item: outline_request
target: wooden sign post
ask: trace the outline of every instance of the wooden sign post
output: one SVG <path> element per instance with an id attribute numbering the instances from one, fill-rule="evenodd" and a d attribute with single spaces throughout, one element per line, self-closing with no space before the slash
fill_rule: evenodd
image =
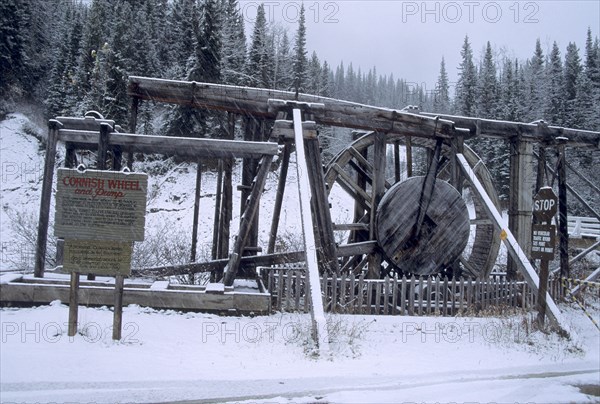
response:
<path id="1" fill-rule="evenodd" d="M 557 197 L 554 193 L 551 187 L 542 187 L 534 197 L 533 208 L 533 215 L 536 222 L 532 226 L 532 241 L 531 258 L 540 260 L 538 303 L 538 316 L 537 320 L 540 327 L 543 327 L 545 323 L 547 286 L 549 274 L 549 263 L 554 257 L 554 252 L 556 233 L 556 226 L 550 224 L 552 219 L 557 211 Z M 545 221 L 548 224 L 538 224 Z"/>
<path id="2" fill-rule="evenodd" d="M 71 273 L 71 281 L 69 307 L 69 336 L 74 336 L 77 331 L 79 274 L 89 274 L 115 276 L 115 296 L 113 330 L 113 339 L 117 340 L 121 339 L 122 309 L 124 277 L 130 276 L 133 241 L 144 241 L 144 232 L 147 186 L 147 174 L 93 170 L 58 169 L 55 226 L 55 236 L 64 238 L 64 255 L 63 268 Z"/>

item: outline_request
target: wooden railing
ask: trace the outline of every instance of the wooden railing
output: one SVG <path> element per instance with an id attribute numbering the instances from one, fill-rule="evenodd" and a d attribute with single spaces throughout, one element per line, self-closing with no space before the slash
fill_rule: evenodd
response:
<path id="1" fill-rule="evenodd" d="M 537 296 L 525 281 L 509 280 L 502 275 L 481 279 L 412 278 L 386 278 L 382 280 L 374 280 L 350 275 L 338 277 L 322 277 L 323 303 L 326 311 L 334 313 L 350 314 L 397 315 L 432 315 L 443 316 L 496 314 L 518 309 L 530 310 L 536 308 Z M 309 312 L 309 299 L 305 298 L 308 289 L 303 269 L 274 269 L 264 273 L 268 289 L 272 297 L 272 311 Z M 549 281 L 548 290 L 554 299 L 561 298 L 562 290 L 558 279 Z"/>
<path id="2" fill-rule="evenodd" d="M 600 222 L 598 219 L 591 217 L 584 217 L 568 216 L 568 227 L 569 237 L 574 238 L 585 238 L 600 239 Z"/>

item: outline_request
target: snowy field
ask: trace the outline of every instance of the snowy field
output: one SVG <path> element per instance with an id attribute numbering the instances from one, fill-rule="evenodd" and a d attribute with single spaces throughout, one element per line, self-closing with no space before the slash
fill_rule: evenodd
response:
<path id="1" fill-rule="evenodd" d="M 199 402 L 268 402 L 369 403 L 433 402 L 568 403 L 598 402 L 600 398 L 584 394 L 581 390 L 598 392 L 600 377 L 599 331 L 577 309 L 566 309 L 574 333 L 570 341 L 531 330 L 523 316 L 503 318 L 455 318 L 371 316 L 334 316 L 329 318 L 333 343 L 330 357 L 315 357 L 308 336 L 309 315 L 278 314 L 262 317 L 222 317 L 206 314 L 160 311 L 134 306 L 124 308 L 123 340 L 117 343 L 111 340 L 112 312 L 107 308 L 80 308 L 79 335 L 67 337 L 68 307 L 57 301 L 48 306 L 23 309 L 2 308 L 1 381 L 1 402 L 158 402 L 192 400 Z"/>
<path id="2" fill-rule="evenodd" d="M 562 307 L 573 331 L 570 341 L 534 330 L 525 315 L 501 318 L 470 318 L 343 316 L 329 317 L 332 352 L 328 357 L 317 357 L 308 337 L 309 316 L 277 313 L 266 317 L 220 317 L 215 315 L 155 310 L 131 305 L 124 309 L 122 342 L 112 342 L 112 309 L 79 307 L 79 333 L 74 337 L 67 337 L 68 307 L 57 300 L 48 306 L 0 309 L 0 402 L 46 402 L 107 403 L 118 402 L 251 402 L 338 403 L 466 402 L 537 403 L 600 402 L 600 333 L 578 308 Z M 36 127 L 23 115 L 15 114 L 0 123 L 0 158 L 2 169 L 0 222 L 2 249 L 1 272 L 30 270 L 33 256 L 28 234 L 37 219 L 44 154 L 31 132 L 43 133 L 45 129 Z M 149 252 L 160 234 L 189 242 L 195 175 L 193 164 L 170 165 L 159 175 L 150 177 L 146 232 Z M 287 242 L 294 243 L 299 226 L 294 171 L 292 167 L 280 226 Z M 215 172 L 203 173 L 201 229 L 213 228 Z M 276 187 L 276 173 L 271 173 L 262 202 L 260 240 L 266 244 L 269 215 Z M 352 215 L 343 196 L 332 198 L 334 221 L 342 223 Z M 209 245 L 213 234 L 205 229 L 199 235 L 201 245 Z M 162 161 L 145 162 L 145 170 L 161 170 Z M 239 215 L 232 220 L 232 234 L 237 230 Z M 185 244 L 180 252 L 185 260 L 189 250 Z M 597 302 L 593 315 L 598 322 L 600 315 Z M 234 182 L 239 183 L 239 172 L 234 173 Z M 65 154 L 60 149 L 58 163 Z"/>

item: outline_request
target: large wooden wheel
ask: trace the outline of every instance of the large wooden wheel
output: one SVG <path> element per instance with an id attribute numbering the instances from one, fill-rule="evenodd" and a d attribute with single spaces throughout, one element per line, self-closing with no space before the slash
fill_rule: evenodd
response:
<path id="1" fill-rule="evenodd" d="M 334 197 L 332 189 L 338 186 L 355 201 L 353 223 L 335 223 L 334 230 L 342 232 L 350 244 L 377 242 L 374 253 L 344 257 L 342 269 L 356 273 L 366 270 L 373 256 L 378 256 L 374 262 L 381 267 L 381 275 L 399 273 L 423 276 L 441 273 L 461 273 L 475 277 L 488 275 L 495 264 L 500 245 L 500 237 L 487 217 L 482 202 L 470 189 L 469 182 L 458 176 L 453 185 L 449 184 L 454 156 L 449 145 L 443 144 L 439 150 L 440 156 L 436 177 L 431 188 L 431 201 L 421 215 L 421 227 L 415 236 L 415 219 L 419 214 L 419 196 L 423 187 L 424 177 L 407 178 L 405 174 L 398 177 L 398 171 L 390 160 L 390 145 L 397 146 L 406 142 L 406 136 L 370 132 L 363 135 L 332 158 L 326 167 L 325 180 L 330 197 Z M 499 208 L 499 198 L 489 173 L 482 160 L 465 144 L 463 153 L 495 205 Z M 431 154 L 436 148 L 436 141 L 427 139 L 411 138 L 411 145 L 413 152 L 418 148 Z M 402 163 L 403 173 L 407 172 L 406 163 Z"/>

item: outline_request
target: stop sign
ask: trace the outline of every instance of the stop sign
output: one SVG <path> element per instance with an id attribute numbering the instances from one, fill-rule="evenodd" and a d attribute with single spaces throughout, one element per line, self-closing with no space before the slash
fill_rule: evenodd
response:
<path id="1" fill-rule="evenodd" d="M 539 221 L 551 221 L 557 211 L 557 196 L 553 191 L 551 187 L 542 187 L 535 196 L 533 202 L 533 214 L 535 218 Z"/>

